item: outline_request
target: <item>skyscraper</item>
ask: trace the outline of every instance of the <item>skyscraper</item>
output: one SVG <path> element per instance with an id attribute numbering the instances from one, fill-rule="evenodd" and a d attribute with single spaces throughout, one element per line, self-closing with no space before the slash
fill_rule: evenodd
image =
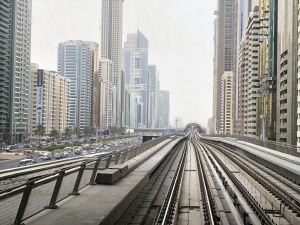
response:
<path id="1" fill-rule="evenodd" d="M 136 33 L 127 35 L 127 40 L 124 44 L 123 55 L 123 67 L 125 74 L 126 79 L 125 80 L 126 86 L 130 94 L 131 99 L 130 101 L 131 105 L 130 110 L 131 116 L 130 114 L 131 128 L 143 127 L 147 127 L 148 123 L 148 41 L 146 37 L 139 31 Z"/>
<path id="2" fill-rule="evenodd" d="M 156 122 L 158 115 L 158 104 L 159 100 L 158 89 L 158 79 L 159 79 L 157 70 L 156 65 L 150 65 L 148 66 L 149 80 L 149 84 L 148 103 L 148 127 L 151 128 L 156 128 Z"/>
<path id="3" fill-rule="evenodd" d="M 237 25 L 237 0 L 218 0 L 218 9 L 216 13 L 215 13 L 217 17 L 215 21 L 215 32 L 214 71 L 214 94 L 213 98 L 214 106 L 213 110 L 215 123 L 216 132 L 219 133 L 220 128 L 221 110 L 221 78 L 225 72 L 231 71 L 236 72 L 236 57 L 237 37 L 236 33 Z"/>
<path id="4" fill-rule="evenodd" d="M 160 98 L 159 102 L 160 106 L 159 117 L 159 128 L 167 128 L 169 127 L 170 117 L 170 98 L 169 91 L 164 90 L 160 90 Z"/>
<path id="5" fill-rule="evenodd" d="M 244 49 L 240 49 L 244 54 L 244 73 L 242 86 L 244 86 L 244 97 L 243 101 L 244 111 L 243 119 L 244 123 L 244 134 L 248 136 L 257 136 L 259 131 L 259 124 L 260 120 L 259 105 L 260 91 L 259 68 L 259 37 L 260 39 L 259 30 L 259 23 L 258 6 L 256 6 L 253 11 L 250 15 L 247 26 L 244 44 Z"/>
<path id="6" fill-rule="evenodd" d="M 261 98 L 259 102 L 259 112 L 258 116 L 261 118 L 260 125 L 258 132 L 259 136 L 263 135 L 265 139 L 276 140 L 276 114 L 277 108 L 276 94 L 277 86 L 276 88 L 277 74 L 277 7 L 277 0 L 261 0 L 259 3 L 260 37 L 259 52 L 259 76 L 261 84 Z"/>
<path id="7" fill-rule="evenodd" d="M 277 36 L 278 34 L 277 51 L 277 105 L 276 138 L 277 141 L 284 142 L 295 145 L 297 142 L 297 52 L 298 34 L 297 26 L 298 14 L 298 0 L 290 0 L 282 1 L 278 0 L 278 29 Z"/>
<path id="8" fill-rule="evenodd" d="M 66 77 L 70 79 L 69 111 L 69 115 L 68 122 L 69 127 L 76 128 L 82 130 L 87 127 L 90 128 L 92 125 L 92 104 L 93 78 L 98 71 L 98 67 L 94 65 L 99 62 L 98 61 L 96 52 L 98 52 L 98 44 L 94 42 L 76 41 L 65 41 L 67 42 L 60 43 L 58 49 L 58 60 L 57 69 L 59 73 Z"/>
<path id="9" fill-rule="evenodd" d="M 221 110 L 222 108 L 220 119 L 220 133 L 223 134 L 228 134 L 232 135 L 234 130 L 234 123 L 233 125 L 234 117 L 233 119 L 234 113 L 234 102 L 235 92 L 234 94 L 235 78 L 233 72 L 225 72 L 222 77 L 221 80 Z"/>
<path id="10" fill-rule="evenodd" d="M 111 127 L 113 123 L 113 70 L 112 61 L 108 59 L 100 59 L 99 73 L 102 80 L 101 91 L 101 97 L 100 99 L 101 105 L 100 122 L 97 124 L 98 128 L 103 129 L 107 129 Z"/>
<path id="11" fill-rule="evenodd" d="M 31 0 L 17 0 L 13 1 L 9 0 L 1 0 L 0 3 L 1 14 L 0 19 L 0 65 L 1 63 L 0 77 L 2 80 L 0 83 L 1 94 L 0 92 L 0 142 L 13 143 L 17 143 L 25 139 L 28 128 L 28 84 L 30 69 L 31 34 Z"/>
<path id="12" fill-rule="evenodd" d="M 55 130 L 62 134 L 67 126 L 68 108 L 69 84 L 69 79 L 61 75 L 54 71 L 50 71 L 39 69 L 37 64 L 31 64 L 31 73 L 29 81 L 30 87 L 29 92 L 30 96 L 29 101 L 29 124 L 28 129 L 30 135 L 33 135 L 36 128 L 39 124 L 44 126 L 45 130 L 45 135 L 49 136 L 52 130 Z"/>
<path id="13" fill-rule="evenodd" d="M 113 126 L 122 127 L 122 100 L 120 83 L 121 75 L 122 53 L 122 34 L 123 12 L 123 0 L 102 0 L 101 30 L 101 52 L 100 57 L 103 59 L 107 59 L 111 60 L 112 64 L 113 79 L 113 83 L 116 95 L 114 98 L 113 109 Z"/>

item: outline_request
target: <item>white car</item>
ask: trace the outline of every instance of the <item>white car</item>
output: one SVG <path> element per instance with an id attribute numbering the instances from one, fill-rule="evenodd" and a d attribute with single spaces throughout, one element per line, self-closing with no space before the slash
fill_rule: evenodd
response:
<path id="1" fill-rule="evenodd" d="M 89 153 L 91 154 L 95 154 L 96 152 L 97 151 L 93 150 Z"/>
<path id="2" fill-rule="evenodd" d="M 84 156 L 88 154 L 89 153 L 85 150 L 83 150 L 82 152 L 82 156 L 83 154 Z"/>

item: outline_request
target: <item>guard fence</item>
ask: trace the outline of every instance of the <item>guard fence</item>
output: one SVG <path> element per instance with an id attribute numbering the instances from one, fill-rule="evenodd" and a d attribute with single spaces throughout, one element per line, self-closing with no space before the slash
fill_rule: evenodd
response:
<path id="1" fill-rule="evenodd" d="M 97 171 L 107 169 L 111 165 L 121 164 L 140 154 L 146 150 L 151 148 L 171 137 L 169 136 L 165 136 L 146 142 L 138 146 L 127 148 L 93 158 L 89 158 L 80 165 L 72 166 L 58 170 L 49 174 L 30 180 L 25 184 L 0 192 L 0 211 L 1 225 L 20 225 L 26 219 L 40 212 L 45 209 L 56 209 L 58 202 L 71 195 L 79 195 L 79 190 L 80 190 L 88 185 L 94 185 Z"/>

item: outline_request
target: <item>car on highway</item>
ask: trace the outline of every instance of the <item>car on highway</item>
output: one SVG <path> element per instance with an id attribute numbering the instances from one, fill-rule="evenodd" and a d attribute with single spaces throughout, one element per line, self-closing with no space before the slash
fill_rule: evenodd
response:
<path id="1" fill-rule="evenodd" d="M 52 153 L 50 152 L 46 152 L 42 154 L 44 155 L 41 156 L 41 159 L 45 160 L 49 160 L 52 159 Z"/>
<path id="2" fill-rule="evenodd" d="M 83 150 L 82 152 L 82 156 L 83 154 L 84 156 L 88 154 L 88 151 L 87 150 Z"/>
<path id="3" fill-rule="evenodd" d="M 67 157 L 71 154 L 70 153 L 69 151 L 65 151 L 62 153 L 63 157 Z"/>
<path id="4" fill-rule="evenodd" d="M 93 150 L 89 153 L 91 154 L 95 154 L 96 152 L 97 151 Z"/>
<path id="5" fill-rule="evenodd" d="M 74 153 L 78 155 L 81 154 L 82 148 L 80 147 L 75 147 L 74 152 Z"/>
<path id="6" fill-rule="evenodd" d="M 61 159 L 62 157 L 60 153 L 59 152 L 55 152 L 57 153 L 54 153 L 53 157 L 56 159 Z"/>
<path id="7" fill-rule="evenodd" d="M 19 163 L 19 166 L 24 166 L 31 165 L 36 162 L 35 159 L 24 158 L 26 159 L 21 159 Z"/>

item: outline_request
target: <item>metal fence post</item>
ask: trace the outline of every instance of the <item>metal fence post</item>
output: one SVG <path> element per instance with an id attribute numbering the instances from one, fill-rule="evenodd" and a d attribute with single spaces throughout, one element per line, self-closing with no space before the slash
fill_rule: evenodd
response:
<path id="1" fill-rule="evenodd" d="M 110 155 L 107 159 L 105 167 L 105 169 L 108 169 L 112 158 L 112 155 Z"/>
<path id="2" fill-rule="evenodd" d="M 23 194 L 18 210 L 15 220 L 14 225 L 20 225 L 22 223 L 23 217 L 25 213 L 26 209 L 31 193 L 34 183 L 34 181 L 30 181 L 30 182 L 26 184 L 26 187 L 23 193 Z"/>
<path id="3" fill-rule="evenodd" d="M 80 167 L 76 181 L 72 192 L 71 195 L 79 195 L 78 189 L 79 189 L 80 182 L 82 178 L 82 176 L 86 166 L 86 162 L 83 162 Z"/>
<path id="4" fill-rule="evenodd" d="M 65 170 L 61 170 L 59 173 L 54 189 L 52 195 L 49 205 L 44 208 L 49 209 L 55 209 L 59 207 L 56 204 L 57 198 L 62 184 L 63 178 L 65 174 Z"/>
<path id="5" fill-rule="evenodd" d="M 101 160 L 101 157 L 98 157 L 97 159 L 92 173 L 89 184 L 91 185 L 95 185 L 96 184 L 95 181 L 96 174 L 98 170 Z"/>
<path id="6" fill-rule="evenodd" d="M 121 164 L 125 162 L 128 151 L 128 150 L 124 152 L 123 153 L 124 156 L 122 161 Z"/>
<path id="7" fill-rule="evenodd" d="M 119 153 L 116 155 L 115 164 L 116 166 L 118 164 L 121 153 Z"/>

